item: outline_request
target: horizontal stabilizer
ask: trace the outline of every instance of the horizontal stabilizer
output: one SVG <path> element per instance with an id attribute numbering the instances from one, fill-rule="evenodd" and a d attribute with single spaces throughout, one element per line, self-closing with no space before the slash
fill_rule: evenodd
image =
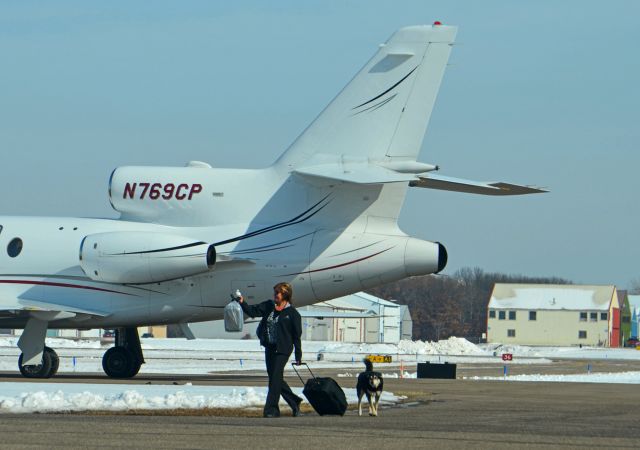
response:
<path id="1" fill-rule="evenodd" d="M 486 195 L 504 196 L 505 195 L 519 195 L 540 193 L 544 193 L 549 191 L 537 187 L 517 185 L 503 182 L 480 182 L 436 175 L 429 174 L 428 177 L 419 176 L 419 180 L 410 182 L 410 186 L 459 192 Z"/>
<path id="2" fill-rule="evenodd" d="M 373 164 L 322 164 L 298 169 L 292 173 L 306 177 L 317 178 L 316 182 L 324 180 L 327 182 L 342 182 L 360 184 L 375 184 L 417 181 L 417 177 L 413 174 L 407 173 L 401 173 Z"/>

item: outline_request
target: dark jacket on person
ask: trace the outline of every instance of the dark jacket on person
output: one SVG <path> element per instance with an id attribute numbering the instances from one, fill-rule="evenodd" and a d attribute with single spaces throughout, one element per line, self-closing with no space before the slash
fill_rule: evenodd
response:
<path id="1" fill-rule="evenodd" d="M 290 303 L 289 306 L 280 311 L 278 315 L 275 350 L 279 353 L 290 355 L 295 347 L 295 361 L 302 361 L 301 338 L 302 330 L 301 317 L 297 310 Z M 262 346 L 267 347 L 268 343 L 266 337 L 267 319 L 271 312 L 275 310 L 275 302 L 271 299 L 255 305 L 248 305 L 246 301 L 241 302 L 241 306 L 244 312 L 252 318 L 260 316 L 262 318 L 258 328 L 258 337 Z"/>

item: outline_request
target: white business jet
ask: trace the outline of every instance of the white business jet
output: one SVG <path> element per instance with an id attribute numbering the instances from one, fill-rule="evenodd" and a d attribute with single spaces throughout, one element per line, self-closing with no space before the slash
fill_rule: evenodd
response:
<path id="1" fill-rule="evenodd" d="M 446 266 L 447 253 L 443 244 L 411 238 L 397 227 L 398 216 L 408 187 L 430 188 L 489 195 L 515 195 L 545 192 L 539 188 L 502 183 L 474 182 L 435 175 L 438 166 L 416 161 L 457 29 L 437 22 L 431 26 L 412 26 L 398 30 L 272 166 L 258 170 L 214 168 L 203 162 L 190 162 L 184 167 L 119 167 L 110 175 L 108 191 L 111 204 L 121 215 L 117 220 L 81 218 L 0 217 L 0 328 L 25 328 L 17 344 L 20 349 L 19 370 L 26 377 L 47 378 L 57 373 L 59 358 L 53 349 L 45 346 L 46 329 L 116 328 L 115 345 L 103 355 L 103 369 L 110 378 L 135 377 L 144 361 L 136 326 L 180 324 L 187 337 L 193 337 L 187 323 L 221 318 L 230 293 L 239 288 L 250 303 L 270 298 L 273 284 L 285 280 L 294 286 L 296 305 L 303 306 L 413 276 L 438 273 Z"/>

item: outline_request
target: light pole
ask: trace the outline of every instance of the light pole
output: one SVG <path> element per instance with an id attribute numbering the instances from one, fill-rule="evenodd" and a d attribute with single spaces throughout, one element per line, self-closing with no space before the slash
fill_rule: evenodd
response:
<path id="1" fill-rule="evenodd" d="M 384 343 L 384 327 L 383 308 L 381 303 L 379 299 L 378 301 L 378 305 L 379 321 L 379 333 L 380 337 L 379 339 L 379 343 Z"/>

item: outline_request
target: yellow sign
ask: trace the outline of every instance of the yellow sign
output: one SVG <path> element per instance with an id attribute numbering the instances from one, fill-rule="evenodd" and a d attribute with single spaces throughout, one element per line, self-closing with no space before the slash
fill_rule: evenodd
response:
<path id="1" fill-rule="evenodd" d="M 391 363 L 392 361 L 392 356 L 390 355 L 369 355 L 365 358 L 367 359 L 373 363 Z"/>

